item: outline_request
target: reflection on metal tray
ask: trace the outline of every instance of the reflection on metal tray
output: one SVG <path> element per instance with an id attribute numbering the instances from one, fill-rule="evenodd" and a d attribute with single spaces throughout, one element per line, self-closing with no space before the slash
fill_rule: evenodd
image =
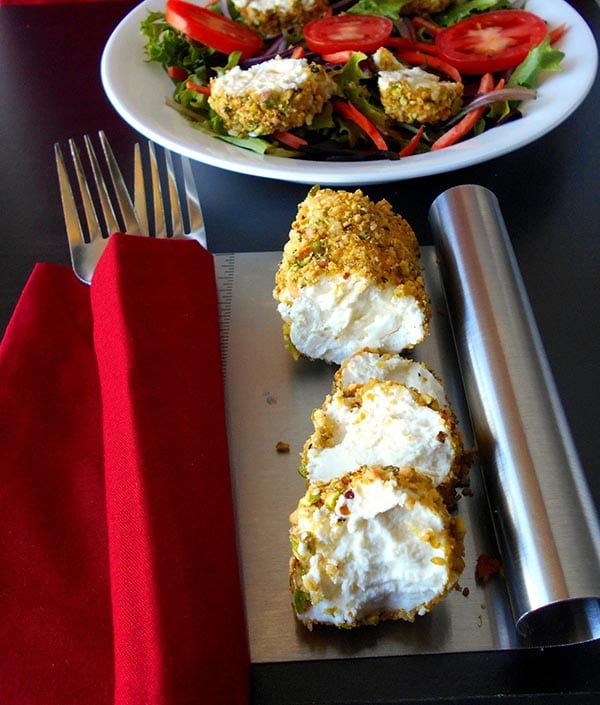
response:
<path id="1" fill-rule="evenodd" d="M 272 293 L 280 253 L 252 253 L 216 256 L 217 272 L 221 297 L 230 450 L 236 505 L 239 543 L 252 662 L 267 662 L 505 649 L 519 646 L 503 581 L 497 577 L 484 586 L 476 584 L 474 572 L 477 558 L 482 553 L 498 555 L 489 512 L 477 465 L 471 467 L 471 495 L 460 498 L 457 511 L 466 521 L 466 567 L 459 584 L 464 592 L 454 591 L 429 614 L 412 623 L 392 622 L 348 631 L 317 627 L 311 632 L 296 623 L 291 607 L 288 583 L 288 563 L 291 551 L 288 537 L 289 515 L 304 492 L 304 480 L 298 475 L 299 453 L 312 430 L 311 413 L 330 391 L 335 367 L 320 362 L 294 361 L 283 343 L 281 322 Z M 434 309 L 430 337 L 414 351 L 414 357 L 425 362 L 443 378 L 468 448 L 473 442 L 434 248 L 424 247 L 422 253 L 425 279 Z M 280 454 L 275 450 L 279 440 L 290 444 L 290 454 Z"/>

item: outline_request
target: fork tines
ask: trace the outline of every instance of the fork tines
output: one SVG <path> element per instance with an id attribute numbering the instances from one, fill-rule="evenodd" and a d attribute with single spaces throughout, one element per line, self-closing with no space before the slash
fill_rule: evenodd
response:
<path id="1" fill-rule="evenodd" d="M 139 145 L 135 145 L 134 160 L 134 188 L 135 208 L 142 226 L 154 233 L 154 237 L 194 237 L 206 248 L 204 223 L 197 190 L 190 163 L 186 157 L 180 157 L 178 168 L 175 164 L 170 150 L 158 148 L 153 142 L 148 142 L 148 155 L 145 161 Z M 149 173 L 150 177 L 146 178 L 145 174 Z"/>
<path id="2" fill-rule="evenodd" d="M 202 213 L 190 162 L 187 158 L 181 156 L 176 170 L 171 152 L 157 148 L 152 142 L 148 142 L 148 164 L 145 169 L 140 147 L 136 144 L 134 154 L 134 205 L 112 150 L 104 133 L 98 132 L 103 158 L 99 160 L 89 135 L 83 138 L 88 159 L 83 159 L 74 139 L 68 141 L 75 179 L 71 179 L 60 145 L 55 144 L 55 153 L 61 196 L 73 267 L 78 277 L 87 283 L 91 281 L 94 269 L 110 235 L 115 232 L 160 237 L 183 237 L 195 239 L 206 248 L 206 237 Z M 71 185 L 76 180 L 78 185 L 77 198 Z M 150 213 L 148 203 L 153 207 Z"/>
<path id="3" fill-rule="evenodd" d="M 107 237 L 114 232 L 120 231 L 135 234 L 141 234 L 140 224 L 120 169 L 104 133 L 100 132 L 99 137 L 104 159 L 104 169 L 108 172 L 110 189 L 108 185 L 92 142 L 88 135 L 83 136 L 88 161 L 83 161 L 75 139 L 70 139 L 68 144 L 74 170 L 79 189 L 79 205 L 83 210 L 85 217 L 85 225 L 79 216 L 78 203 L 71 187 L 66 163 L 59 144 L 54 145 L 63 207 L 69 238 L 74 244 L 81 242 L 90 242 L 99 237 Z M 99 211 L 102 215 L 102 223 L 98 215 Z M 89 184 L 96 188 L 93 191 Z"/>

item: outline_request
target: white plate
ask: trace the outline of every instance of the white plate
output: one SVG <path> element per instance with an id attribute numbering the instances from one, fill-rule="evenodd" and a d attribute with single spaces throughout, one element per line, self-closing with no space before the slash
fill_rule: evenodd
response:
<path id="1" fill-rule="evenodd" d="M 552 28 L 566 22 L 569 30 L 556 47 L 565 53 L 561 71 L 546 74 L 539 88 L 537 99 L 523 104 L 523 119 L 499 127 L 439 152 L 416 155 L 396 161 L 346 162 L 324 162 L 292 159 L 257 154 L 203 134 L 196 130 L 174 110 L 164 103 L 172 91 L 172 84 L 160 66 L 144 62 L 144 38 L 138 28 L 149 10 L 164 10 L 164 0 L 144 0 L 121 21 L 108 40 L 101 60 L 101 78 L 108 98 L 125 121 L 146 137 L 171 150 L 207 164 L 240 173 L 301 183 L 337 186 L 381 183 L 447 172 L 485 161 L 520 148 L 547 133 L 567 118 L 581 103 L 591 88 L 597 70 L 598 56 L 595 40 L 588 26 L 578 13 L 563 0 L 529 0 L 526 8 L 542 16 Z"/>

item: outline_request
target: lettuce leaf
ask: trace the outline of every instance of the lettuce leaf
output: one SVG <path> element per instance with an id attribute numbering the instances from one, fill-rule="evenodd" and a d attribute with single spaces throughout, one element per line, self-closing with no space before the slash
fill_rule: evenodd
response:
<path id="1" fill-rule="evenodd" d="M 367 59 L 367 55 L 362 52 L 356 51 L 351 54 L 349 59 L 343 67 L 334 78 L 339 91 L 345 95 L 347 91 L 360 90 L 361 82 L 364 78 L 363 72 L 360 66 L 361 62 Z"/>
<path id="2" fill-rule="evenodd" d="M 338 75 L 335 78 L 338 89 L 338 93 L 343 96 L 353 104 L 358 110 L 366 116 L 380 129 L 387 125 L 388 119 L 384 111 L 371 102 L 371 93 L 364 83 L 365 77 L 361 68 L 360 63 L 367 58 L 366 54 L 359 52 L 353 52 L 350 58 Z"/>
<path id="3" fill-rule="evenodd" d="M 222 131 L 215 130 L 212 121 L 197 121 L 193 120 L 189 122 L 194 128 L 203 133 L 221 140 L 261 154 L 265 153 L 272 148 L 272 144 L 264 139 L 256 137 L 237 137 L 231 136 Z"/>
<path id="4" fill-rule="evenodd" d="M 208 47 L 196 45 L 188 41 L 186 37 L 167 23 L 163 12 L 148 12 L 147 18 L 140 23 L 141 34 L 146 37 L 146 43 L 144 49 L 147 61 L 160 63 L 165 69 L 170 66 L 182 68 L 201 79 L 201 72 L 206 66 L 214 51 Z"/>
<path id="5" fill-rule="evenodd" d="M 451 6 L 448 10 L 434 15 L 434 20 L 439 24 L 445 27 L 450 26 L 468 17 L 473 14 L 504 9 L 513 9 L 513 3 L 508 0 L 465 0 L 467 1 Z"/>
<path id="6" fill-rule="evenodd" d="M 557 71 L 561 70 L 561 62 L 564 57 L 564 53 L 553 48 L 550 43 L 550 38 L 548 34 L 545 39 L 538 45 L 531 49 L 527 56 L 521 64 L 516 67 L 507 83 L 508 86 L 520 86 L 528 88 L 534 88 L 538 85 L 540 74 L 545 71 Z"/>
<path id="7" fill-rule="evenodd" d="M 393 20 L 398 20 L 400 16 L 400 9 L 413 0 L 360 0 L 346 11 L 349 14 L 375 15 L 384 16 Z"/>

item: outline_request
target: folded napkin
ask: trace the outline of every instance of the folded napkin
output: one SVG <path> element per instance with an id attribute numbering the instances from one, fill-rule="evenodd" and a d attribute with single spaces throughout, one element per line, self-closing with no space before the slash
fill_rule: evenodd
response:
<path id="1" fill-rule="evenodd" d="M 195 242 L 159 240 L 113 234 L 89 288 L 79 282 L 68 268 L 55 265 L 36 265 L 0 345 L 0 615 L 0 702 L 15 705 L 154 705 L 221 704 L 242 705 L 249 700 L 249 658 L 238 567 L 224 409 L 215 278 L 212 257 Z"/>

